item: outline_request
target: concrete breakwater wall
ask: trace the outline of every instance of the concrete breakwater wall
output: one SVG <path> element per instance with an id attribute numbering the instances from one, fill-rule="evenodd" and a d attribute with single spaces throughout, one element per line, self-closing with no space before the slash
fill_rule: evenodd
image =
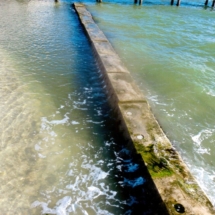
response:
<path id="1" fill-rule="evenodd" d="M 173 147 L 159 125 L 152 112 L 146 99 L 135 83 L 129 72 L 123 64 L 111 45 L 103 33 L 95 23 L 90 13 L 83 4 L 75 3 L 74 7 L 87 34 L 90 40 L 96 56 L 97 61 L 105 79 L 112 106 L 117 113 L 120 129 L 126 139 L 132 142 L 137 153 L 140 154 L 153 180 L 162 199 L 168 210 L 169 214 L 174 215 L 178 214 L 197 215 L 207 215 L 215 214 L 215 210 L 207 197 L 198 185 L 179 155 Z"/>

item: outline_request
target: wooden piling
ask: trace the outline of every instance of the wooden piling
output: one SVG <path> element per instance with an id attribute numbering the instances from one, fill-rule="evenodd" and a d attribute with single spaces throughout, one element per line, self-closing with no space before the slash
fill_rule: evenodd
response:
<path id="1" fill-rule="evenodd" d="M 139 0 L 139 5 L 142 5 L 142 1 L 144 0 Z"/>
<path id="2" fill-rule="evenodd" d="M 174 4 L 174 0 L 171 0 L 171 5 L 173 5 Z"/>
<path id="3" fill-rule="evenodd" d="M 134 0 L 134 4 L 137 4 L 138 0 Z"/>
<path id="4" fill-rule="evenodd" d="M 215 5 L 215 0 L 213 0 L 212 7 L 213 9 Z"/>
<path id="5" fill-rule="evenodd" d="M 205 1 L 205 6 L 208 6 L 208 0 Z"/>
<path id="6" fill-rule="evenodd" d="M 177 2 L 176 6 L 180 6 L 180 4 L 181 0 L 177 0 Z"/>

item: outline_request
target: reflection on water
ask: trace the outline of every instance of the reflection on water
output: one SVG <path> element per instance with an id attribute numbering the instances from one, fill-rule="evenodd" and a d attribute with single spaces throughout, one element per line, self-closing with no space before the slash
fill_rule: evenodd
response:
<path id="1" fill-rule="evenodd" d="M 88 7 L 101 28 L 113 44 L 116 50 L 131 72 L 136 81 L 147 96 L 154 113 L 173 144 L 178 150 L 203 189 L 208 195 L 215 205 L 215 147 L 215 128 L 214 124 L 215 120 L 215 108 L 214 104 L 215 100 L 215 79 L 214 32 L 215 28 L 212 24 L 214 17 L 214 11 L 204 9 L 204 3 L 200 0 L 195 0 L 191 4 L 183 0 L 180 7 L 172 7 L 167 5 L 170 1 L 155 1 L 151 2 L 145 1 L 142 7 L 134 5 L 116 0 L 115 2 L 109 1 L 109 3 L 100 5 L 96 4 L 88 3 Z"/>
<path id="2" fill-rule="evenodd" d="M 106 99 L 105 88 L 93 57 L 92 52 L 75 13 L 65 1 L 56 5 L 51 1 L 11 1 L 0 2 L 0 84 L 1 107 L 0 118 L 1 123 L 0 150 L 0 181 L 1 187 L 0 210 L 2 214 L 56 214 L 60 215 L 67 214 L 90 214 L 88 215 L 101 214 L 165 214 L 165 210 L 161 204 L 161 200 L 148 176 L 146 169 L 127 144 L 119 135 L 114 117 Z"/>

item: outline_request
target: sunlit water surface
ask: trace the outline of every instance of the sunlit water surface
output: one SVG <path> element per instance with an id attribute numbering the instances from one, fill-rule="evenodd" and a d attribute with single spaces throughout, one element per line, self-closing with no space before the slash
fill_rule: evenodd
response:
<path id="1" fill-rule="evenodd" d="M 168 1 L 144 1 L 143 6 L 133 5 L 133 2 L 123 1 L 110 1 L 108 0 L 101 4 L 96 4 L 88 3 L 88 8 L 92 13 L 94 18 L 111 42 L 124 62 L 131 72 L 137 83 L 147 97 L 158 120 L 175 147 L 179 152 L 195 177 L 214 205 L 215 203 L 215 90 L 215 39 L 214 37 L 215 27 L 214 23 L 215 13 L 210 7 L 204 9 L 204 1 L 182 1 L 181 7 L 170 6 Z"/>
<path id="2" fill-rule="evenodd" d="M 117 126 L 112 112 L 108 104 L 105 92 L 105 85 L 95 61 L 91 48 L 77 17 L 69 2 L 61 1 L 57 4 L 52 1 L 5 0 L 0 2 L 0 141 L 0 214 L 4 215 L 55 214 L 59 215 L 70 214 L 99 215 L 159 214 L 155 212 L 159 207 L 160 199 L 151 183 L 143 173 L 144 166 L 133 156 L 131 151 L 117 132 Z"/>

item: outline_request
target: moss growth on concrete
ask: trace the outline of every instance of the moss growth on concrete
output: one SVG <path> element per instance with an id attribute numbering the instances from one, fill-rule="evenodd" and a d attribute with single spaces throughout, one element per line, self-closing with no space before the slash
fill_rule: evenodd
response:
<path id="1" fill-rule="evenodd" d="M 198 185 L 194 183 L 186 183 L 182 180 L 178 179 L 180 180 L 177 180 L 179 186 L 189 194 L 193 195 L 198 192 Z"/>
<path id="2" fill-rule="evenodd" d="M 134 142 L 135 147 L 137 151 L 142 157 L 153 179 L 154 178 L 171 176 L 173 173 L 173 172 L 170 167 L 169 168 L 168 161 L 164 158 L 162 157 L 160 158 L 155 155 L 153 147 L 155 146 L 152 144 L 151 144 L 146 147 L 142 144 L 138 142 Z"/>

